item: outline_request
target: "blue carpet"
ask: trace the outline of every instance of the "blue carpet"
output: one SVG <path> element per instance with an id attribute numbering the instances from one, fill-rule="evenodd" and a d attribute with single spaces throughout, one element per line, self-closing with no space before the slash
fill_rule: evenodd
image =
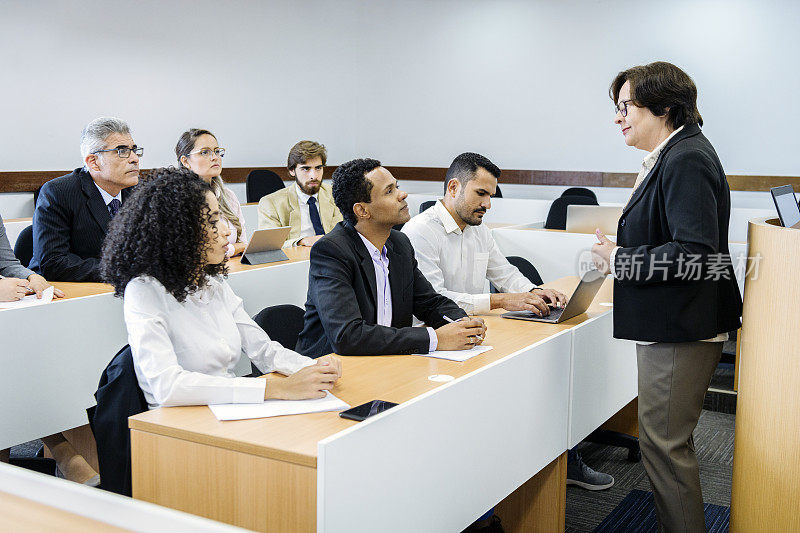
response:
<path id="1" fill-rule="evenodd" d="M 618 532 L 641 533 L 657 533 L 658 529 L 652 492 L 637 490 L 632 490 L 603 521 L 595 528 L 594 533 L 614 533 Z M 704 504 L 706 526 L 709 533 L 725 533 L 729 530 L 730 508 L 709 504 Z"/>

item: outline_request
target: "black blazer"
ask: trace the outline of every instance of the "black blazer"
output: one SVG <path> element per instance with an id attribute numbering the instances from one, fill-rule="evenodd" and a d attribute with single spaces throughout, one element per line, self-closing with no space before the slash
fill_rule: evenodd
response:
<path id="1" fill-rule="evenodd" d="M 386 243 L 392 302 L 392 327 L 378 325 L 376 304 L 377 292 L 375 271 L 371 257 L 354 228 L 345 222 L 340 222 L 311 248 L 310 258 L 308 296 L 305 306 L 304 327 L 299 336 L 296 349 L 301 354 L 315 358 L 333 352 L 343 355 L 370 355 L 428 353 L 430 338 L 426 328 L 412 326 L 412 314 L 435 329 L 446 324 L 443 315 L 456 319 L 466 316 L 465 312 L 451 300 L 437 293 L 418 269 L 412 246 L 406 234 L 393 230 Z"/>
<path id="2" fill-rule="evenodd" d="M 101 483 L 101 488 L 131 497 L 131 462 L 130 435 L 128 427 L 128 417 L 147 411 L 148 405 L 140 388 L 135 373 L 130 345 L 126 345 L 114 357 L 103 372 L 95 396 L 97 405 L 86 410 L 91 428 L 96 440 Z"/>
<path id="3" fill-rule="evenodd" d="M 668 142 L 651 171 L 624 208 L 618 224 L 617 244 L 622 247 L 616 254 L 614 268 L 620 278 L 614 283 L 614 336 L 623 339 L 658 342 L 692 342 L 715 337 L 719 333 L 735 330 L 740 326 L 742 302 L 731 263 L 728 246 L 728 229 L 730 214 L 730 192 L 725 173 L 715 151 L 696 123 L 686 126 Z"/>
<path id="4" fill-rule="evenodd" d="M 102 245 L 111 217 L 101 195 L 88 172 L 82 167 L 67 175 L 51 180 L 42 186 L 33 216 L 33 255 L 29 268 L 51 281 L 68 281 L 73 282 L 100 281 L 99 268 Z M 123 204 L 132 191 L 133 186 L 122 190 Z"/>

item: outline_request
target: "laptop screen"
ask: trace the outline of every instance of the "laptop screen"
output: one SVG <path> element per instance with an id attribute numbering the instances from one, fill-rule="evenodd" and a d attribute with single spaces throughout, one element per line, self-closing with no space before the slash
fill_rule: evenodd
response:
<path id="1" fill-rule="evenodd" d="M 771 191 L 781 222 L 784 227 L 795 227 L 800 228 L 800 209 L 796 200 L 793 189 L 789 184 L 781 187 L 772 188 Z"/>

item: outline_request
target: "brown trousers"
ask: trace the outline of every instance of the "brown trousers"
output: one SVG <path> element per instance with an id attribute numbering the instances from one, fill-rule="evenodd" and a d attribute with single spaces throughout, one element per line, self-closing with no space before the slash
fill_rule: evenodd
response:
<path id="1" fill-rule="evenodd" d="M 692 433 L 698 422 L 707 388 L 721 356 L 723 342 L 688 342 L 684 343 L 659 343 L 648 345 L 637 345 L 640 444 L 644 466 L 652 486 L 660 532 L 706 532 L 698 465 Z"/>

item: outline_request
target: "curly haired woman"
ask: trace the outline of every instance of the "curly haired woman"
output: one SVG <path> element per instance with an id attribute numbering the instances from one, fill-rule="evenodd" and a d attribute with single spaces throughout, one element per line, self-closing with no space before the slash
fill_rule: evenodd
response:
<path id="1" fill-rule="evenodd" d="M 249 316 L 225 279 L 229 229 L 211 186 L 188 169 L 155 169 L 146 183 L 140 185 L 111 223 L 104 245 L 101 269 L 104 279 L 113 285 L 117 296 L 124 296 L 124 314 L 138 382 L 150 407 L 226 403 L 257 403 L 267 399 L 302 399 L 323 397 L 341 375 L 340 360 L 329 356 L 314 361 L 274 342 Z M 269 375 L 262 378 L 235 377 L 233 370 L 242 350 L 263 373 L 277 371 L 289 377 L 284 379 Z"/>

